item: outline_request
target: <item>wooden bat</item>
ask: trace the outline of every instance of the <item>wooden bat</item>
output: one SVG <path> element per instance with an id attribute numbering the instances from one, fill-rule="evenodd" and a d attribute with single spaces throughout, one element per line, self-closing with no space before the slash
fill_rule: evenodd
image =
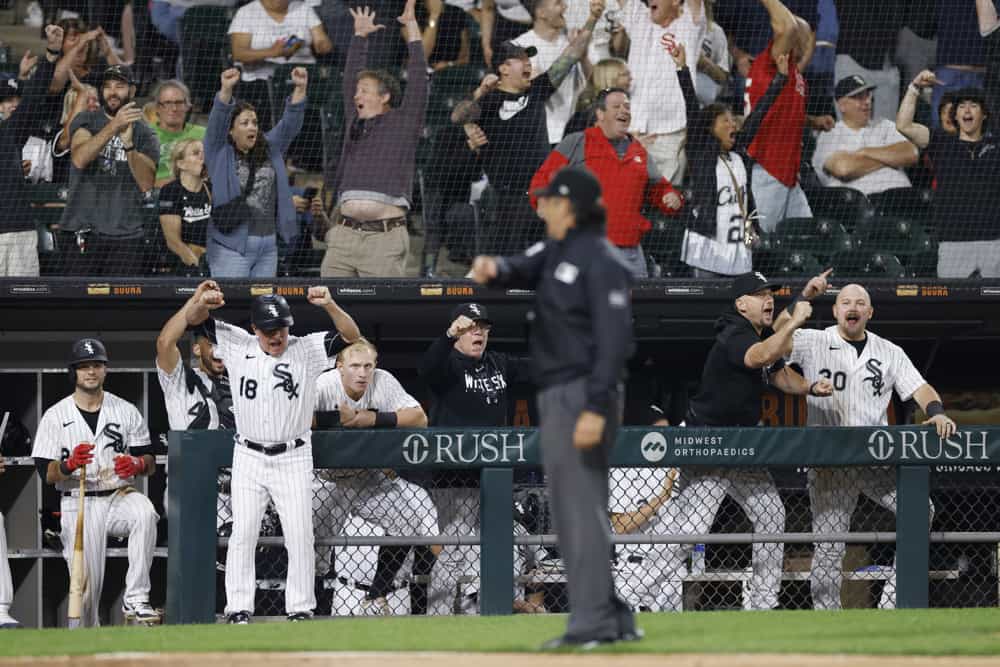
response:
<path id="1" fill-rule="evenodd" d="M 68 609 L 68 628 L 73 629 L 80 627 L 83 604 L 83 596 L 86 584 L 84 562 L 84 523 L 86 466 L 81 466 L 80 471 L 80 480 L 79 497 L 73 558 L 70 573 L 70 579 Z"/>

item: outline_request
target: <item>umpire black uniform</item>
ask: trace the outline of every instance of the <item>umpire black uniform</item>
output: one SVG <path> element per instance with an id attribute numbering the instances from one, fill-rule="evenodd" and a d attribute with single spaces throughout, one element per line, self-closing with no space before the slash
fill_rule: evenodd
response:
<path id="1" fill-rule="evenodd" d="M 578 645 L 586 648 L 596 644 L 638 638 L 633 615 L 625 603 L 616 596 L 610 565 L 608 461 L 621 418 L 623 368 L 633 349 L 629 270 L 616 249 L 606 240 L 600 184 L 587 169 L 573 168 L 561 170 L 546 189 L 539 192 L 539 213 L 545 222 L 548 239 L 531 246 L 522 255 L 496 258 L 478 257 L 473 268 L 474 280 L 536 290 L 531 346 L 539 386 L 538 403 L 543 461 L 550 491 L 553 518 L 566 571 L 571 614 L 565 635 L 547 643 L 544 648 Z"/>

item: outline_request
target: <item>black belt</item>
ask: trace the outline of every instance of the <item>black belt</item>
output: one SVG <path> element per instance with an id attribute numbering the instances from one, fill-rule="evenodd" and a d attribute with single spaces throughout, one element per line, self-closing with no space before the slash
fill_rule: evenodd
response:
<path id="1" fill-rule="evenodd" d="M 405 216 L 385 219 L 365 221 L 359 220 L 345 216 L 340 217 L 339 224 L 355 230 L 370 232 L 387 232 L 397 227 L 406 225 L 407 220 Z"/>
<path id="2" fill-rule="evenodd" d="M 296 449 L 306 444 L 306 441 L 300 438 L 294 441 L 271 446 L 267 446 L 247 439 L 239 438 L 236 441 L 246 446 L 249 449 L 271 456 L 277 455 L 292 450 Z"/>
<path id="3" fill-rule="evenodd" d="M 112 495 L 121 489 L 115 489 L 91 491 L 85 491 L 84 494 L 85 497 L 106 497 Z M 74 495 L 73 492 L 68 491 L 64 491 L 62 495 L 64 497 L 71 497 Z"/>

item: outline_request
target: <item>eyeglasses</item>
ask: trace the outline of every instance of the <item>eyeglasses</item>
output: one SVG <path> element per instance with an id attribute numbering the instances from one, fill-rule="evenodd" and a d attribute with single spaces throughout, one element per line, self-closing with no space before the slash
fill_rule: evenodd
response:
<path id="1" fill-rule="evenodd" d="M 183 100 L 178 101 L 158 101 L 157 103 L 159 106 L 177 109 L 187 106 L 187 102 Z"/>

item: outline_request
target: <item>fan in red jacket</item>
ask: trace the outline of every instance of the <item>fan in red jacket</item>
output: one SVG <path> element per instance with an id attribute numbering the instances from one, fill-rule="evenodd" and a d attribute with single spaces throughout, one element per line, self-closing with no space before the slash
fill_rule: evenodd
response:
<path id="1" fill-rule="evenodd" d="M 533 177 L 530 187 L 532 193 L 545 187 L 559 170 L 567 166 L 585 165 L 600 181 L 607 211 L 607 233 L 609 240 L 621 249 L 637 277 L 648 277 L 648 270 L 641 244 L 642 236 L 652 228 L 651 222 L 642 215 L 642 208 L 647 202 L 670 216 L 677 215 L 683 206 L 683 197 L 661 174 L 643 146 L 627 132 L 631 118 L 628 94 L 624 89 L 603 90 L 596 100 L 596 124 L 585 131 L 568 135 L 549 155 Z M 538 206 L 532 194 L 532 207 Z"/>

